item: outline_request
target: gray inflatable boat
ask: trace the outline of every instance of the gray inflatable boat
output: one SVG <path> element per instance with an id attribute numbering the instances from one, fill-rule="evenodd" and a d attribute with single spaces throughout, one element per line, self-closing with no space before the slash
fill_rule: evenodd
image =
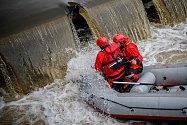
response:
<path id="1" fill-rule="evenodd" d="M 83 78 L 83 83 L 81 86 L 82 96 L 84 100 L 95 108 L 110 116 L 114 118 L 137 119 L 153 119 L 172 120 L 176 120 L 187 121 L 187 64 L 176 64 L 172 65 L 165 65 L 159 66 L 157 65 L 144 67 L 144 71 L 140 74 L 140 78 L 137 83 L 141 84 L 134 85 L 131 90 L 127 93 L 120 93 L 108 87 L 104 80 L 94 77 L 87 76 Z M 93 79 L 97 79 L 94 82 Z M 174 84 L 173 86 L 170 84 Z M 159 86 L 156 85 L 159 84 Z"/>

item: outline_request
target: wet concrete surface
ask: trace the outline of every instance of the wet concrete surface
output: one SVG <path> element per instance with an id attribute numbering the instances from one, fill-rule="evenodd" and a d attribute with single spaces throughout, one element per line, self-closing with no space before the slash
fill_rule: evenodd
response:
<path id="1" fill-rule="evenodd" d="M 10 1 L 5 0 L 1 0 L 0 3 L 0 38 L 3 37 L 19 32 L 32 27 L 38 25 L 48 22 L 57 18 L 65 16 L 69 14 L 67 7 L 68 6 L 72 5 L 71 3 L 75 4 L 76 3 L 88 8 L 107 1 L 108 0 L 96 0 L 92 1 L 88 0 L 42 0 L 31 0 L 27 1 L 23 0 L 8 0 Z"/>
<path id="2" fill-rule="evenodd" d="M 48 0 L 39 0 L 41 1 L 35 0 L 28 1 L 20 0 L 14 0 L 6 1 L 4 0 L 0 2 L 0 19 L 1 17 L 0 24 L 0 37 L 8 36 L 9 35 L 13 33 L 21 31 L 26 29 L 46 22 L 65 15 L 66 13 L 64 7 L 65 9 L 65 3 L 64 3 L 60 0 L 52 0 L 54 1 Z"/>

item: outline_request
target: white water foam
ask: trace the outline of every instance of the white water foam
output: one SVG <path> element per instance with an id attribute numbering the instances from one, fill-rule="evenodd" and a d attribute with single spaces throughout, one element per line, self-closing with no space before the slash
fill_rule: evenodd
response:
<path id="1" fill-rule="evenodd" d="M 91 67 L 95 60 L 95 56 L 100 49 L 93 43 L 83 50 L 77 54 L 77 56 L 69 61 L 68 66 L 67 74 L 64 80 L 59 79 L 55 80 L 52 84 L 45 86 L 45 87 L 33 92 L 19 100 L 8 103 L 4 103 L 2 98 L 0 98 L 0 111 L 7 107 L 14 110 L 18 111 L 17 116 L 12 124 L 18 125 L 19 124 L 23 124 L 25 120 L 30 124 L 36 124 L 42 123 L 48 125 L 121 125 L 130 124 L 132 121 L 121 121 L 108 117 L 101 113 L 97 112 L 92 108 L 90 107 L 81 99 L 79 87 L 81 83 L 81 77 L 87 75 L 99 75 Z M 141 41 L 137 43 L 138 46 L 141 53 L 144 58 L 144 65 L 163 64 L 165 64 L 167 58 L 160 62 L 156 59 L 159 53 L 164 52 L 170 52 L 178 50 L 187 53 L 187 34 L 186 36 L 187 28 L 187 21 L 174 27 L 156 28 L 155 26 L 151 26 L 152 32 L 152 37 L 147 40 Z"/>
<path id="2" fill-rule="evenodd" d="M 173 27 L 158 28 L 154 26 L 151 26 L 152 36 L 150 39 L 138 42 L 139 49 L 144 59 L 144 65 L 167 64 L 166 63 L 170 64 L 177 63 L 187 63 L 187 21 L 185 22 L 180 24 Z M 180 58 L 179 58 L 176 60 L 172 60 L 169 62 L 166 61 L 169 60 L 176 51 L 180 51 L 182 54 L 183 52 L 183 58 L 186 58 L 180 62 Z M 162 58 L 162 60 L 158 62 L 158 61 L 156 58 L 159 54 L 163 52 L 171 52 L 170 57 L 164 58 Z M 178 53 L 178 54 L 179 55 L 181 53 Z"/>

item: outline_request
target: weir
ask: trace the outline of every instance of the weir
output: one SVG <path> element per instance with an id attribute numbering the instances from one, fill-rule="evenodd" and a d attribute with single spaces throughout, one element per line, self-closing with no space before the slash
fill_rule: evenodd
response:
<path id="1" fill-rule="evenodd" d="M 75 46 L 74 42 L 74 38 L 71 32 L 71 28 L 69 22 L 67 18 L 60 18 L 56 20 L 33 28 L 1 39 L 1 59 L 2 64 L 1 71 L 4 79 L 2 85 L 6 86 L 10 83 L 12 90 L 18 93 L 20 92 L 14 88 L 20 88 L 25 95 L 28 91 L 33 90 L 36 88 L 41 87 L 47 84 L 57 78 L 61 79 L 65 75 L 66 69 L 66 65 L 67 61 L 75 55 L 74 50 Z M 14 72 L 16 80 L 10 74 Z M 6 80 L 7 76 L 10 80 L 8 81 Z M 15 84 L 15 81 L 19 83 L 20 84 Z"/>
<path id="2" fill-rule="evenodd" d="M 149 38 L 151 35 L 149 22 L 160 23 L 164 25 L 173 25 L 184 21 L 187 15 L 187 4 L 186 0 L 175 1 L 175 0 L 117 0 L 96 0 L 92 1 L 78 0 L 71 1 L 65 0 L 46 1 L 42 0 L 40 2 L 33 0 L 30 2 L 26 2 L 21 0 L 17 3 L 15 2 L 2 2 L 0 12 L 1 12 L 0 16 L 4 18 L 0 23 L 0 89 L 0 95 L 9 98 L 14 99 L 20 95 L 28 93 L 45 85 L 50 83 L 55 79 L 63 79 L 66 73 L 67 63 L 75 54 L 77 50 L 86 44 L 91 39 L 95 39 L 103 35 L 107 36 L 111 40 L 115 34 L 122 33 L 131 38 L 135 42 L 140 40 Z"/>
<path id="3" fill-rule="evenodd" d="M 187 16 L 187 1 L 185 0 L 176 1 L 174 0 L 142 0 L 144 4 L 147 15 L 149 19 L 149 21 L 157 23 L 161 23 L 163 25 L 168 25 L 173 26 L 185 20 Z"/>

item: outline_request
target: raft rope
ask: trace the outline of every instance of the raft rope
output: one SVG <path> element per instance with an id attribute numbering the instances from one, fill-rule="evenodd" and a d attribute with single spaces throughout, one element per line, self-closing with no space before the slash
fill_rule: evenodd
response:
<path id="1" fill-rule="evenodd" d="M 132 113 L 134 110 L 135 109 L 146 109 L 161 110 L 181 110 L 182 113 L 187 113 L 187 107 L 181 108 L 172 109 L 170 108 L 155 108 L 141 107 L 133 107 L 122 104 L 117 102 L 103 97 L 99 97 L 99 99 L 106 100 L 106 101 L 114 103 L 119 105 L 130 109 Z M 86 101 L 90 101 L 94 99 L 92 98 L 98 98 L 96 95 L 92 94 L 88 97 L 88 100 Z"/>
<path id="2" fill-rule="evenodd" d="M 100 97 L 100 99 L 104 100 L 115 103 L 116 104 L 117 104 L 130 109 L 132 113 L 134 110 L 135 109 L 149 109 L 162 110 L 180 110 L 183 112 L 181 113 L 186 113 L 187 107 L 174 109 L 168 108 L 154 108 L 140 107 L 132 107 L 119 103 L 109 99 L 103 98 L 105 97 Z"/>

